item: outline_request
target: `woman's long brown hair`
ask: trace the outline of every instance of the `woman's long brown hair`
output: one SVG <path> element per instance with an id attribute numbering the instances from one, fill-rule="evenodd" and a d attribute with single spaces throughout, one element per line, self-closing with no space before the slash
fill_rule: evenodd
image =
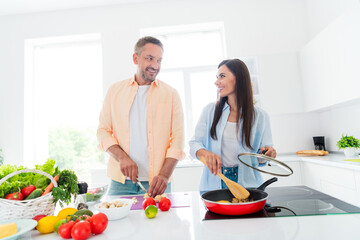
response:
<path id="1" fill-rule="evenodd" d="M 254 110 L 253 97 L 250 74 L 247 67 L 244 62 L 238 59 L 229 59 L 221 62 L 218 66 L 219 69 L 222 65 L 226 65 L 229 70 L 233 73 L 236 79 L 235 89 L 236 97 L 237 109 L 236 118 L 238 119 L 237 124 L 237 133 L 239 129 L 239 120 L 242 119 L 243 120 L 242 129 L 242 134 L 241 138 L 244 146 L 244 141 L 248 148 L 252 149 L 251 145 L 250 140 L 251 131 L 254 119 Z M 227 101 L 228 97 L 222 97 L 217 101 L 214 116 L 213 121 L 210 132 L 211 137 L 215 140 L 217 140 L 216 127 L 222 114 L 224 105 Z"/>

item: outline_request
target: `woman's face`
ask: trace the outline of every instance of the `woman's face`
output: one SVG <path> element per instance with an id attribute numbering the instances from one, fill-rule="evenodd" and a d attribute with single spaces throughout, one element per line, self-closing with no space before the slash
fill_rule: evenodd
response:
<path id="1" fill-rule="evenodd" d="M 231 72 L 225 64 L 218 69 L 217 75 L 217 79 L 215 83 L 216 87 L 217 86 L 220 97 L 228 97 L 232 95 L 235 95 L 235 89 L 236 79 L 235 75 Z"/>

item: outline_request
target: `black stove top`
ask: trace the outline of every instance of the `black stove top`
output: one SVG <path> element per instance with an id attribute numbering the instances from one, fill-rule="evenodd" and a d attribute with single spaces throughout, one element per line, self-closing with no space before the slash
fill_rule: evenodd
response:
<path id="1" fill-rule="evenodd" d="M 338 199 L 305 186 L 292 186 L 290 187 L 270 187 L 265 190 L 269 196 L 266 205 L 263 210 L 256 213 L 247 215 L 229 216 L 212 213 L 205 208 L 204 211 L 200 211 L 200 215 L 204 216 L 203 220 L 227 219 L 238 218 L 248 218 L 271 217 L 307 216 L 316 215 L 346 214 L 355 213 L 360 213 L 360 208 L 342 201 Z"/>

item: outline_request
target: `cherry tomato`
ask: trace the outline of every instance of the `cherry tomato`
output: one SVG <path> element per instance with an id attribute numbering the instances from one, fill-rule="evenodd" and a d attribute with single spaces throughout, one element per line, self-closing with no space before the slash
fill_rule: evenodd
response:
<path id="1" fill-rule="evenodd" d="M 59 236 L 65 239 L 68 239 L 72 237 L 71 232 L 72 234 L 72 230 L 73 226 L 77 223 L 74 221 L 69 221 L 69 222 L 61 224 L 58 229 L 58 232 Z"/>
<path id="2" fill-rule="evenodd" d="M 16 193 L 11 193 L 5 196 L 5 199 L 12 200 L 23 200 L 23 194 L 20 192 L 14 192 Z"/>
<path id="3" fill-rule="evenodd" d="M 31 194 L 36 188 L 34 185 L 30 185 L 26 187 L 22 189 L 21 190 L 22 195 L 23 193 L 23 198 L 25 198 Z"/>
<path id="4" fill-rule="evenodd" d="M 91 225 L 89 222 L 83 221 L 79 221 L 81 222 L 76 223 L 73 227 L 71 231 L 71 237 L 75 240 L 84 240 L 88 238 L 91 234 L 92 232 Z"/>
<path id="5" fill-rule="evenodd" d="M 142 206 L 144 210 L 145 210 L 147 206 L 152 205 L 156 206 L 156 202 L 153 198 L 149 197 L 150 198 L 147 198 L 143 201 Z"/>
<path id="6" fill-rule="evenodd" d="M 165 197 L 162 197 L 159 202 L 159 209 L 162 211 L 167 211 L 169 210 L 171 206 L 171 202 L 169 198 Z"/>
<path id="7" fill-rule="evenodd" d="M 91 229 L 92 227 L 92 233 L 96 234 L 100 234 L 101 233 L 106 229 L 108 224 L 108 220 L 107 216 L 103 213 L 99 213 L 94 215 L 90 218 Z"/>

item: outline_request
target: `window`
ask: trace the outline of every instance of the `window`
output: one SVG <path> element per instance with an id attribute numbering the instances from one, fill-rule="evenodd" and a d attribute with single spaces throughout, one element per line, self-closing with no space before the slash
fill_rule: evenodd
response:
<path id="1" fill-rule="evenodd" d="M 187 143 L 193 135 L 195 127 L 203 108 L 209 103 L 217 101 L 217 91 L 214 84 L 216 80 L 217 66 L 225 57 L 224 28 L 221 22 L 189 25 L 176 26 L 160 28 L 142 29 L 141 36 L 151 35 L 161 40 L 164 45 L 164 59 L 161 71 L 158 78 L 176 88 L 180 95 L 184 111 L 185 123 L 185 152 L 188 152 L 189 148 Z"/>
<path id="2" fill-rule="evenodd" d="M 100 34 L 88 34 L 88 35 L 35 39 L 29 39 L 25 41 L 25 135 L 24 165 L 43 164 L 48 157 L 54 159 L 59 167 L 75 170 L 79 179 L 90 183 L 90 169 L 105 165 L 103 154 L 97 150 L 96 132 L 98 121 L 98 115 L 100 111 L 102 98 L 102 59 L 101 38 Z"/>

